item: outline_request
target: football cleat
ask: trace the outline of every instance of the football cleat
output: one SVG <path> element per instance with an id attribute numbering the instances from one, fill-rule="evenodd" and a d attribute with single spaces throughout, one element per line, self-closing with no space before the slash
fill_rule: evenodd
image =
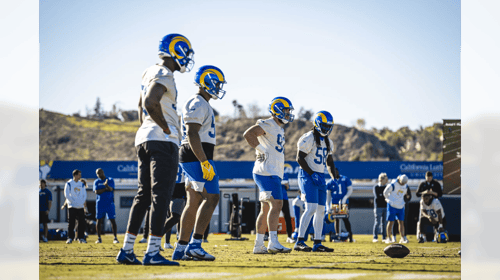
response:
<path id="1" fill-rule="evenodd" d="M 48 240 L 44 235 L 42 238 L 43 243 L 44 242 L 48 242 Z"/>
<path id="2" fill-rule="evenodd" d="M 115 244 L 119 244 L 119 242 L 117 238 L 114 238 L 113 243 Z"/>
<path id="3" fill-rule="evenodd" d="M 269 111 L 271 115 L 277 118 L 286 125 L 289 122 L 293 122 L 295 116 L 291 113 L 294 109 L 291 102 L 288 98 L 282 97 L 277 97 L 272 100 L 270 105 L 269 106 Z M 285 113 L 284 109 L 289 109 L 289 113 Z"/>
<path id="4" fill-rule="evenodd" d="M 263 238 L 264 241 L 268 241 L 269 239 L 269 235 L 267 234 L 265 234 Z"/>
<path id="5" fill-rule="evenodd" d="M 73 241 L 73 239 L 69 238 L 68 238 L 66 242 L 66 244 L 71 244 Z"/>
<path id="6" fill-rule="evenodd" d="M 326 247 L 320 243 L 316 244 L 315 243 L 312 249 L 313 252 L 333 252 L 334 250 L 334 249 Z"/>
<path id="7" fill-rule="evenodd" d="M 178 34 L 170 34 L 163 37 L 159 45 L 159 50 L 158 54 L 160 58 L 170 57 L 177 63 L 179 67 L 179 71 L 182 73 L 191 71 L 194 65 L 194 59 L 193 61 L 194 52 L 191 46 L 190 42 L 185 36 Z"/>
<path id="8" fill-rule="evenodd" d="M 409 242 L 407 238 L 405 237 L 407 236 L 403 237 L 402 237 L 399 242 L 400 243 L 404 243 L 405 244 Z"/>
<path id="9" fill-rule="evenodd" d="M 210 65 L 200 67 L 195 76 L 195 84 L 200 87 L 204 89 L 208 93 L 209 93 L 212 99 L 222 99 L 225 95 L 225 90 L 223 90 L 223 85 L 227 83 L 224 75 L 222 71 L 218 68 Z"/>
<path id="10" fill-rule="evenodd" d="M 293 250 L 292 249 L 282 246 L 279 242 L 275 243 L 269 242 L 267 249 L 268 252 L 271 253 L 275 254 L 276 253 L 289 253 Z"/>
<path id="11" fill-rule="evenodd" d="M 174 249 L 174 247 L 169 243 L 164 243 L 164 246 L 162 246 L 166 249 Z"/>
<path id="12" fill-rule="evenodd" d="M 425 242 L 423 237 L 419 237 L 418 239 L 418 243 L 424 243 Z"/>
<path id="13" fill-rule="evenodd" d="M 172 260 L 183 260 L 183 258 L 185 255 L 185 250 L 187 246 L 188 245 L 180 245 L 178 242 L 177 244 L 176 242 L 175 247 L 172 257 Z"/>
<path id="14" fill-rule="evenodd" d="M 387 238 L 385 241 L 386 244 L 390 244 L 396 242 L 390 238 Z"/>
<path id="15" fill-rule="evenodd" d="M 162 265 L 177 266 L 180 264 L 177 262 L 170 261 L 165 258 L 162 256 L 161 256 L 159 251 L 154 252 L 156 253 L 145 254 L 142 264 L 145 265 Z"/>
<path id="16" fill-rule="evenodd" d="M 288 237 L 286 241 L 286 243 L 294 243 L 297 241 L 293 239 L 294 238 Z"/>
<path id="17" fill-rule="evenodd" d="M 268 250 L 267 249 L 264 245 L 265 244 L 257 244 L 257 242 L 256 242 L 253 249 L 253 254 L 268 254 Z"/>
<path id="18" fill-rule="evenodd" d="M 304 241 L 297 241 L 297 242 L 294 246 L 293 250 L 296 251 L 300 251 L 309 252 L 313 249 L 312 248 L 306 245 Z"/>
<path id="19" fill-rule="evenodd" d="M 374 243 L 377 243 L 378 241 L 379 240 L 375 238 L 371 241 Z"/>
<path id="20" fill-rule="evenodd" d="M 79 243 L 81 243 L 85 244 L 88 242 L 86 240 L 82 238 L 83 239 L 79 239 Z"/>
<path id="21" fill-rule="evenodd" d="M 135 265 L 142 264 L 136 257 L 132 249 L 129 254 L 121 248 L 118 255 L 117 255 L 116 259 L 118 263 L 125 264 Z"/>
<path id="22" fill-rule="evenodd" d="M 314 128 L 318 131 L 321 136 L 325 137 L 329 135 L 330 134 L 332 130 L 334 125 L 334 121 L 332 116 L 329 112 L 325 111 L 318 111 L 320 112 L 316 113 L 313 119 Z"/>
<path id="23" fill-rule="evenodd" d="M 201 246 L 201 243 L 191 243 L 189 244 L 188 244 L 185 250 L 185 254 L 190 257 L 208 261 L 214 261 L 215 257 L 206 252 Z"/>
<path id="24" fill-rule="evenodd" d="M 206 239 L 203 239 L 202 241 L 203 243 L 207 243 L 210 242 Z"/>
<path id="25" fill-rule="evenodd" d="M 94 242 L 97 244 L 102 243 L 102 239 L 100 237 Z"/>
<path id="26" fill-rule="evenodd" d="M 148 242 L 147 238 L 143 238 L 138 242 L 141 243 L 147 243 Z"/>

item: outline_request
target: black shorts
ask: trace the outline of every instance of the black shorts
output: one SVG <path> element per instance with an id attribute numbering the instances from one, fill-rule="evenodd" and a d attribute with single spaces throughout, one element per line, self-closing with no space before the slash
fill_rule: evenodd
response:
<path id="1" fill-rule="evenodd" d="M 40 211 L 39 214 L 39 223 L 49 223 L 49 222 L 48 213 L 47 215 L 46 211 Z"/>
<path id="2" fill-rule="evenodd" d="M 420 220 L 421 225 L 426 226 L 432 226 L 437 229 L 439 226 L 439 222 L 437 222 L 434 224 L 427 218 L 422 216 L 421 215 Z M 446 217 L 442 219 L 443 225 L 443 226 L 446 230 Z"/>

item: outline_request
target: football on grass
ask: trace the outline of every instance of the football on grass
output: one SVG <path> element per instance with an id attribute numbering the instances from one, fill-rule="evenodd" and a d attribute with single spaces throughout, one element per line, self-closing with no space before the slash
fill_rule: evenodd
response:
<path id="1" fill-rule="evenodd" d="M 384 249 L 384 253 L 388 256 L 392 258 L 403 258 L 409 254 L 410 252 L 410 250 L 405 246 L 401 244 L 393 244 L 388 246 Z"/>

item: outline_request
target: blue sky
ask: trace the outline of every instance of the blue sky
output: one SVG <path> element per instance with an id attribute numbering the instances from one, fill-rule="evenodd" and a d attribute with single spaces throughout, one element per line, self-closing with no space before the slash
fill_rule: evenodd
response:
<path id="1" fill-rule="evenodd" d="M 242 105 L 256 104 L 264 111 L 273 97 L 282 95 L 290 98 L 297 112 L 301 107 L 315 111 L 326 110 L 331 112 L 336 123 L 351 126 L 360 118 L 365 118 L 367 127 L 398 129 L 404 126 L 414 129 L 450 118 L 460 118 L 460 1 L 454 1 L 241 1 L 187 1 L 183 2 L 161 1 L 40 1 L 40 108 L 69 114 L 80 111 L 84 115 L 87 107 L 92 108 L 98 96 L 107 111 L 115 104 L 122 109 L 136 109 L 138 100 L 141 75 L 145 68 L 159 61 L 157 53 L 159 39 L 169 33 L 180 33 L 189 38 L 195 51 L 195 68 L 191 73 L 175 74 L 179 96 L 178 101 L 181 105 L 197 90 L 193 83 L 195 71 L 202 65 L 211 64 L 220 67 L 227 77 L 227 95 L 223 100 L 211 101 L 212 106 L 223 115 L 233 115 L 232 101 L 236 100 Z"/>

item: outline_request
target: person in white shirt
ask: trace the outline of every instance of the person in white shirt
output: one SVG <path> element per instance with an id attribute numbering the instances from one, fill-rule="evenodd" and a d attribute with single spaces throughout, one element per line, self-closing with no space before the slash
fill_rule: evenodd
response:
<path id="1" fill-rule="evenodd" d="M 294 109 L 291 102 L 288 98 L 282 97 L 275 97 L 269 106 L 270 118 L 257 120 L 257 123 L 245 131 L 243 135 L 250 146 L 256 149 L 256 159 L 253 170 L 253 177 L 259 189 L 259 200 L 261 203 L 261 209 L 256 221 L 256 226 L 257 234 L 253 251 L 254 254 L 278 253 L 288 253 L 292 250 L 283 246 L 278 242 L 277 232 L 279 220 L 279 215 L 283 205 L 283 194 L 281 184 L 284 172 L 284 154 L 285 136 L 283 126 L 288 123 L 293 121 L 294 115 L 290 112 Z M 264 236 L 267 228 L 269 229 L 270 239 L 267 249 L 264 244 Z"/>
<path id="2" fill-rule="evenodd" d="M 78 239 L 80 243 L 87 243 L 85 239 L 85 230 L 86 226 L 85 215 L 87 212 L 86 200 L 87 196 L 84 182 L 81 178 L 81 171 L 76 169 L 72 173 L 73 178 L 68 181 L 67 182 L 64 188 L 64 194 L 68 208 L 69 215 L 68 234 L 67 244 L 71 244 L 75 237 L 75 231 L 74 233 L 75 223 L 76 219 L 78 219 Z"/>
<path id="3" fill-rule="evenodd" d="M 420 202 L 420 207 L 419 220 L 417 224 L 417 239 L 419 243 L 424 243 L 426 240 L 425 228 L 429 225 L 433 225 L 435 232 L 441 233 L 445 232 L 446 222 L 444 209 L 443 209 L 442 205 L 438 199 L 434 197 L 434 193 L 431 189 L 422 192 L 422 198 Z"/>
<path id="4" fill-rule="evenodd" d="M 411 192 L 407 184 L 409 178 L 404 174 L 398 176 L 396 180 L 394 180 L 386 186 L 383 193 L 385 198 L 387 202 L 387 233 L 392 232 L 392 228 L 396 219 L 398 220 L 399 230 L 401 237 L 400 243 L 408 243 L 408 239 L 406 237 L 404 225 L 405 209 L 405 200 L 411 200 Z M 395 242 L 395 240 L 388 238 L 385 243 L 390 243 Z"/>

